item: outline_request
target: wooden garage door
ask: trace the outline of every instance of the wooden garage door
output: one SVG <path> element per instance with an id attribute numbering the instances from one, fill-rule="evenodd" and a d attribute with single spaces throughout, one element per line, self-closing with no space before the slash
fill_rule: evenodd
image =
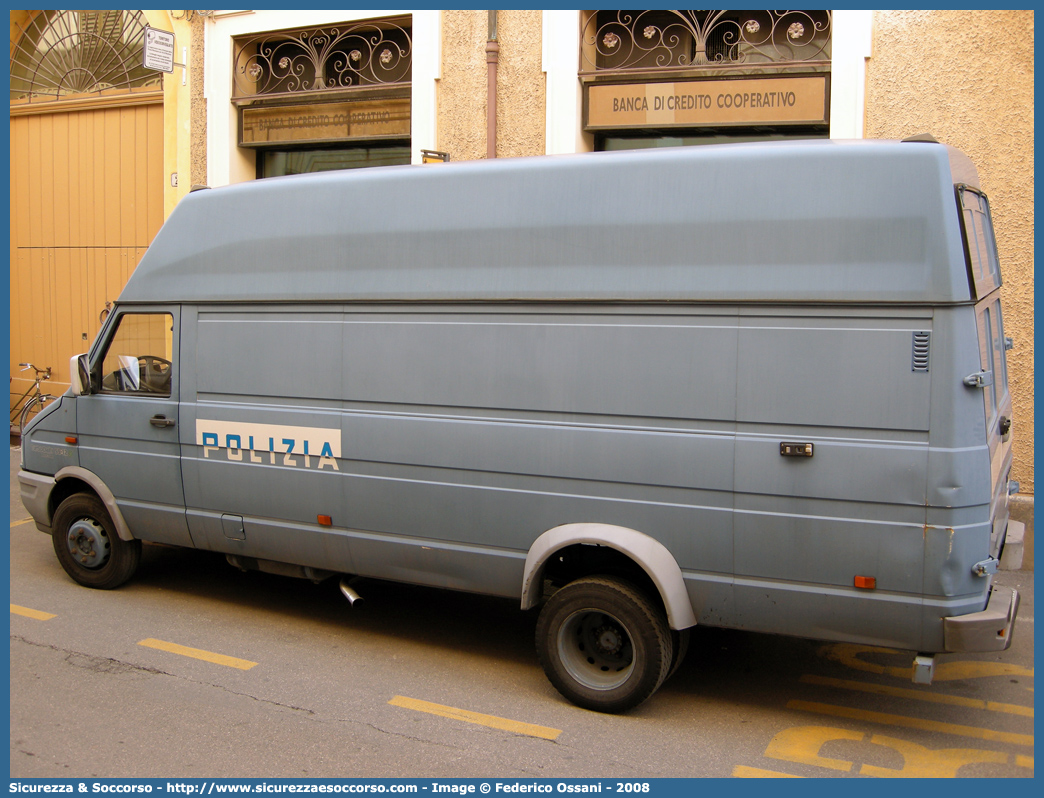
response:
<path id="1" fill-rule="evenodd" d="M 87 350 L 100 327 L 99 314 L 115 299 L 163 222 L 163 96 L 157 92 L 153 101 L 124 106 L 21 115 L 12 114 L 10 131 L 11 277 L 10 351 L 13 400 L 29 383 L 17 363 L 26 361 L 54 369 L 49 393 L 62 393 L 69 385 L 69 357 Z"/>

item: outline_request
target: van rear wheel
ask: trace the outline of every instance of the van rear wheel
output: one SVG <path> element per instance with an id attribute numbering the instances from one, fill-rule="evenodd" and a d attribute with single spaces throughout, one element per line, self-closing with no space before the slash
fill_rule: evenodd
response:
<path id="1" fill-rule="evenodd" d="M 634 708 L 650 697 L 665 680 L 672 662 L 673 641 L 664 613 L 641 591 L 631 583 L 612 577 L 586 577 L 570 583 L 551 596 L 541 612 L 537 622 L 536 643 L 541 664 L 550 681 L 563 696 L 577 705 L 591 710 L 616 713 Z"/>
<path id="2" fill-rule="evenodd" d="M 125 541 L 120 538 L 104 505 L 96 496 L 78 492 L 62 501 L 55 513 L 52 526 L 52 544 L 58 560 L 68 575 L 81 585 L 99 589 L 110 589 L 120 586 L 131 578 L 139 566 L 142 543 L 138 540 Z"/>

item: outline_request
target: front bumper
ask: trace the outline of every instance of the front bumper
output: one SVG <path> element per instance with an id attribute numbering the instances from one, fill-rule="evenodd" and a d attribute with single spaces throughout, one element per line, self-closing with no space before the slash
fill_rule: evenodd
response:
<path id="1" fill-rule="evenodd" d="M 1005 650 L 1010 647 L 1014 625 L 1020 602 L 1019 592 L 1013 588 L 993 585 L 991 590 L 986 608 L 982 611 L 959 616 L 944 618 L 944 644 L 946 652 L 984 652 Z"/>
<path id="2" fill-rule="evenodd" d="M 21 501 L 36 523 L 37 529 L 48 534 L 51 532 L 51 517 L 49 511 L 49 499 L 55 484 L 54 477 L 31 472 L 21 469 L 18 474 Z"/>

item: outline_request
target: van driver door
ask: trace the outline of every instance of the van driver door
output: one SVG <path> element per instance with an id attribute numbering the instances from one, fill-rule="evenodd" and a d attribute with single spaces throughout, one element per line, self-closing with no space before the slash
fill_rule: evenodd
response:
<path id="1" fill-rule="evenodd" d="M 137 539 L 191 546 L 185 514 L 180 458 L 178 397 L 179 381 L 178 369 L 180 313 L 178 307 L 119 309 L 102 342 L 91 355 L 91 394 L 76 399 L 79 464 L 99 477 L 112 492 L 132 533 Z"/>

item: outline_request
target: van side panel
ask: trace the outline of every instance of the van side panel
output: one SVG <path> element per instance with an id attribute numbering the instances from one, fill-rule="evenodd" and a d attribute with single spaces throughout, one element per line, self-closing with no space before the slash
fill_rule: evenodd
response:
<path id="1" fill-rule="evenodd" d="M 255 314 L 238 312 L 217 317 L 207 309 L 197 313 L 185 340 L 186 371 L 194 380 L 182 409 L 183 473 L 190 526 L 196 546 L 222 552 L 351 572 L 353 565 L 344 535 L 319 530 L 318 515 L 344 518 L 344 498 L 339 471 L 320 459 L 321 447 L 304 454 L 305 441 L 320 439 L 323 431 L 340 443 L 342 425 L 338 393 L 342 369 L 340 314 L 287 306 L 264 324 Z M 223 521 L 223 515 L 239 520 L 244 532 L 242 537 Z M 196 445 L 203 435 L 212 435 L 213 446 Z"/>
<path id="2" fill-rule="evenodd" d="M 294 308 L 270 306 L 199 309 L 195 355 L 198 377 L 194 424 L 199 429 L 225 430 L 233 421 L 292 427 L 338 427 L 343 447 L 336 468 L 285 467 L 279 454 L 242 452 L 218 439 L 216 450 L 192 440 L 184 463 L 192 516 L 205 528 L 207 545 L 216 550 L 352 571 L 358 574 L 517 597 L 526 553 L 539 534 L 562 523 L 595 521 L 638 528 L 667 545 L 694 579 L 722 583 L 733 567 L 731 536 L 736 344 L 735 309 L 719 308 L 698 314 L 659 309 L 432 307 L 426 309 L 327 307 L 308 322 Z M 244 540 L 228 540 L 219 521 L 226 514 L 243 515 Z M 316 514 L 332 515 L 332 527 L 317 526 Z M 331 546 L 342 558 L 333 564 L 327 555 Z"/>
<path id="3" fill-rule="evenodd" d="M 747 308 L 740 320 L 737 408 L 735 552 L 736 625 L 750 629 L 816 636 L 823 639 L 851 639 L 851 629 L 858 629 L 860 642 L 881 645 L 906 645 L 920 637 L 925 481 L 928 449 L 930 373 L 911 371 L 912 335 L 933 329 L 930 309 L 770 309 Z M 782 456 L 783 442 L 812 444 L 812 456 Z M 871 592 L 854 587 L 855 576 L 874 576 L 877 588 Z"/>
<path id="4" fill-rule="evenodd" d="M 393 477 L 356 488 L 387 492 L 388 503 L 403 495 L 415 496 L 422 513 L 407 505 L 395 523 L 410 534 L 486 546 L 491 540 L 524 554 L 539 534 L 564 522 L 597 521 L 636 528 L 665 543 L 689 569 L 728 573 L 732 563 L 728 508 L 732 482 L 732 406 L 735 389 L 735 328 L 723 310 L 697 318 L 629 312 L 600 315 L 575 309 L 519 315 L 488 310 L 468 316 L 394 313 L 351 317 L 345 394 L 362 412 L 399 396 L 402 403 L 389 419 L 349 413 L 357 431 L 350 446 L 359 473 Z M 361 496 L 351 525 L 362 529 L 392 531 L 381 525 L 385 503 L 375 505 Z M 374 550 L 371 568 L 380 568 L 391 553 Z M 421 484 L 395 482 L 421 474 Z M 515 596 L 520 582 L 505 587 Z M 385 365 L 394 354 L 397 368 Z"/>
<path id="5" fill-rule="evenodd" d="M 681 566 L 698 622 L 846 640 L 859 627 L 861 642 L 919 648 L 926 623 L 939 624 L 940 606 L 921 611 L 926 574 L 946 571 L 927 513 L 929 460 L 953 467 L 947 452 L 935 452 L 928 440 L 933 372 L 912 369 L 913 335 L 931 333 L 932 356 L 947 357 L 947 327 L 936 331 L 931 309 L 863 309 L 843 314 L 829 308 L 493 305 L 326 305 L 311 313 L 292 305 L 201 306 L 190 351 L 195 359 L 195 404 L 186 411 L 185 482 L 195 538 L 213 550 L 377 577 L 517 597 L 526 553 L 539 534 L 560 524 L 597 522 L 637 529 L 666 545 Z M 943 599 L 982 587 L 956 578 L 927 592 Z M 813 457 L 782 457 L 780 444 L 787 441 L 812 443 Z M 337 456 L 320 465 L 322 431 L 337 437 Z M 874 576 L 878 587 L 871 593 L 854 587 L 855 576 Z M 241 518 L 242 535 L 229 533 L 229 518 Z"/>

